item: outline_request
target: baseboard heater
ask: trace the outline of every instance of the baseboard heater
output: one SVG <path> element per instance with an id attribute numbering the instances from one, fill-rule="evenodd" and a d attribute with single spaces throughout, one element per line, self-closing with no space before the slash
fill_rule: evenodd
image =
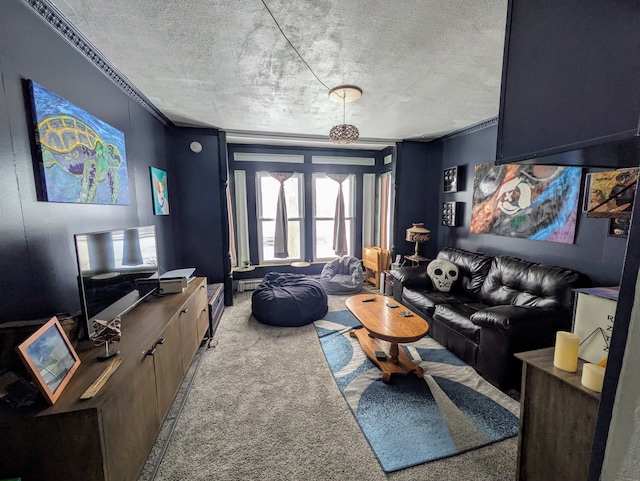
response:
<path id="1" fill-rule="evenodd" d="M 248 279 L 241 279 L 236 281 L 237 283 L 236 288 L 237 292 L 242 292 L 250 290 L 255 290 L 260 283 L 262 282 L 262 278 L 252 278 Z"/>
<path id="2" fill-rule="evenodd" d="M 234 289 L 238 292 L 243 292 L 251 290 L 255 290 L 262 281 L 262 278 L 252 278 L 248 279 L 242 279 L 234 281 Z M 320 279 L 320 275 L 315 275 L 308 276 L 316 279 Z"/>

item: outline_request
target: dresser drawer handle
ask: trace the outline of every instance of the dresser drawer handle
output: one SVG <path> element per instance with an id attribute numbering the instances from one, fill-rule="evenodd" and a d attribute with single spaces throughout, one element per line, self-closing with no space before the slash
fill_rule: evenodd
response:
<path id="1" fill-rule="evenodd" d="M 164 344 L 166 340 L 165 338 L 159 338 L 154 344 L 151 349 L 149 349 L 146 353 L 146 355 L 151 356 L 152 356 L 155 354 L 156 350 L 156 346 L 159 344 Z"/>
<path id="2" fill-rule="evenodd" d="M 185 308 L 181 310 L 180 313 L 180 314 L 184 314 L 188 313 L 189 308 L 188 310 L 188 308 Z"/>

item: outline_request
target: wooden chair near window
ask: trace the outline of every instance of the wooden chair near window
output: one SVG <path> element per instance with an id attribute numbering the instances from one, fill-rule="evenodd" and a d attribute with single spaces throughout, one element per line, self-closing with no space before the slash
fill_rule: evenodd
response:
<path id="1" fill-rule="evenodd" d="M 382 271 L 389 269 L 391 260 L 391 255 L 389 250 L 370 246 L 368 247 L 363 247 L 363 263 L 365 270 L 365 282 L 372 284 L 375 289 L 379 289 L 380 285 L 380 275 Z"/>

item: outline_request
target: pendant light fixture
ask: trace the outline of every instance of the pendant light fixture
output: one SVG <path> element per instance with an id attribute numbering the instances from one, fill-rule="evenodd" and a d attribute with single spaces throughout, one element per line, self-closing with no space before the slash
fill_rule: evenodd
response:
<path id="1" fill-rule="evenodd" d="M 346 108 L 346 103 L 352 102 L 358 100 L 362 94 L 362 90 L 354 86 L 345 85 L 334 88 L 330 90 L 329 95 L 330 99 L 334 101 L 343 103 L 343 123 L 333 126 L 330 131 L 329 137 L 333 143 L 340 144 L 350 144 L 356 142 L 359 137 L 359 132 L 356 126 L 351 124 L 346 124 L 345 120 Z"/>

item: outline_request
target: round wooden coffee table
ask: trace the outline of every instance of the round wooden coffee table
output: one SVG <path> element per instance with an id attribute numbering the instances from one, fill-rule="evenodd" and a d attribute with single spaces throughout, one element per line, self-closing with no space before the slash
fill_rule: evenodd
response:
<path id="1" fill-rule="evenodd" d="M 399 343 L 407 343 L 419 340 L 428 333 L 429 327 L 428 322 L 417 314 L 391 298 L 377 294 L 359 294 L 346 299 L 346 307 L 362 325 L 364 329 L 353 330 L 350 335 L 357 338 L 366 354 L 383 372 L 383 381 L 388 384 L 392 374 L 401 374 L 405 375 L 412 372 L 419 377 L 423 376 L 424 370 L 410 359 L 403 350 L 399 349 Z M 386 359 L 376 358 L 376 351 L 385 351 Z M 401 313 L 408 313 L 407 318 Z M 398 307 L 389 307 L 394 304 Z"/>

